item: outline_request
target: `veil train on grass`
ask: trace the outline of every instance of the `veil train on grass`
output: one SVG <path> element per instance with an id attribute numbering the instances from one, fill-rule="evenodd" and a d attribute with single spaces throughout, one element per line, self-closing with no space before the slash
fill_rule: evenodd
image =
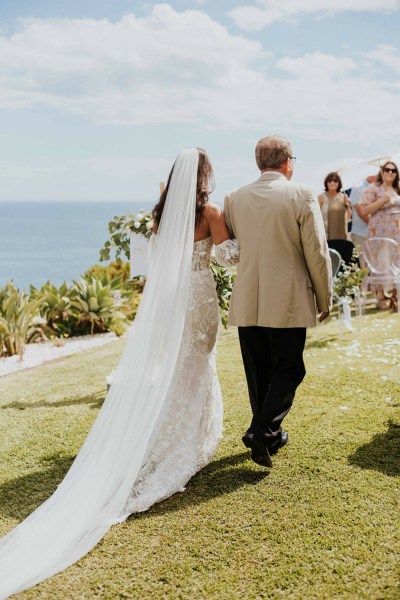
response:
<path id="1" fill-rule="evenodd" d="M 183 333 L 189 293 L 194 238 L 198 152 L 195 148 L 182 151 L 176 160 L 160 225 L 153 248 L 147 281 L 137 316 L 131 327 L 121 359 L 105 401 L 82 447 L 66 476 L 53 495 L 26 519 L 0 541 L 0 599 L 25 590 L 71 565 L 93 548 L 113 524 L 124 521 L 129 515 L 124 512 L 124 506 L 142 465 L 156 439 L 157 425 L 168 401 L 168 391 L 173 380 Z"/>

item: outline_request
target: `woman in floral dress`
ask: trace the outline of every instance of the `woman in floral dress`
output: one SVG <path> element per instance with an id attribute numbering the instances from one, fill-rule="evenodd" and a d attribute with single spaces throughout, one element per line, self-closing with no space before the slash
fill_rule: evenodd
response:
<path id="1" fill-rule="evenodd" d="M 369 185 L 363 193 L 360 204 L 361 210 L 365 216 L 369 216 L 368 233 L 368 238 L 382 237 L 394 239 L 400 245 L 400 207 L 399 170 L 395 163 L 388 161 L 381 168 L 376 179 L 376 182 Z M 378 289 L 378 307 L 382 309 L 389 308 L 382 289 Z M 393 309 L 398 302 L 394 292 L 393 291 L 391 302 Z"/>

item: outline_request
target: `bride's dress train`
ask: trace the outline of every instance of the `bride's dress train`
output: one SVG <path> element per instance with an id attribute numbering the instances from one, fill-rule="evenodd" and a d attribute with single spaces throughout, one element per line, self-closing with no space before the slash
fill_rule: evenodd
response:
<path id="1" fill-rule="evenodd" d="M 215 347 L 219 318 L 215 285 L 209 266 L 212 243 L 210 238 L 194 244 L 198 149 L 182 151 L 175 162 L 165 205 L 150 264 L 148 277 L 137 316 L 132 326 L 110 389 L 99 413 L 81 449 L 67 474 L 52 496 L 0 541 L 0 599 L 29 588 L 71 565 L 93 548 L 112 525 L 123 521 L 133 512 L 145 510 L 155 503 L 182 489 L 193 474 L 211 460 L 221 435 L 222 417 L 221 394 L 215 368 Z"/>
<path id="2" fill-rule="evenodd" d="M 164 499 L 179 491 L 184 491 L 184 486 L 195 473 L 209 463 L 216 451 L 221 436 L 223 410 L 221 392 L 216 370 L 216 344 L 219 321 L 219 311 L 214 279 L 210 269 L 210 255 L 213 243 L 211 237 L 194 243 L 189 299 L 182 340 L 176 372 L 176 379 L 170 390 L 164 413 L 161 419 L 161 424 L 156 433 L 156 442 L 151 452 L 145 459 L 121 516 L 124 518 L 132 513 L 146 510 L 155 503 Z"/>

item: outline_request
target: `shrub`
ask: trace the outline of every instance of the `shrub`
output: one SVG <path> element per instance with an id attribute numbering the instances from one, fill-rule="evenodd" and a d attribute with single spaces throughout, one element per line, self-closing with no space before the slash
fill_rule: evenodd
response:
<path id="1" fill-rule="evenodd" d="M 105 277 L 110 281 L 117 279 L 124 283 L 130 280 L 130 269 L 129 262 L 126 262 L 120 259 L 115 259 L 117 260 L 111 261 L 107 266 L 96 264 L 91 267 L 85 272 L 83 276 L 84 278 L 88 276 L 93 275 L 98 279 L 102 279 Z"/>
<path id="2" fill-rule="evenodd" d="M 0 356 L 10 356 L 18 354 L 22 357 L 24 353 L 26 341 L 32 340 L 35 334 L 40 332 L 40 328 L 37 323 L 41 320 L 38 313 L 39 301 L 36 299 L 31 299 L 24 291 L 16 289 L 11 280 L 4 288 L 0 290 Z"/>

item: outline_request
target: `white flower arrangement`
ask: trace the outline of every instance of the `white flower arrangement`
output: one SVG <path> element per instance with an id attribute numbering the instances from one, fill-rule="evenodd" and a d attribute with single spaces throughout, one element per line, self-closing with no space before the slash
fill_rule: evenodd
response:
<path id="1" fill-rule="evenodd" d="M 132 215 L 132 220 L 128 223 L 132 232 L 142 234 L 147 238 L 151 236 L 154 225 L 153 217 L 151 212 L 145 211 L 142 208 L 136 216 Z"/>

